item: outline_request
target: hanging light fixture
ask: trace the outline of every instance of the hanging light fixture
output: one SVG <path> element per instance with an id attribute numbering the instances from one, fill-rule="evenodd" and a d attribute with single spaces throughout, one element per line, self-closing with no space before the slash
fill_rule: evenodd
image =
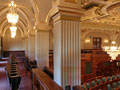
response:
<path id="1" fill-rule="evenodd" d="M 16 32 L 17 28 L 16 26 L 11 26 L 10 29 L 11 32 Z"/>
<path id="2" fill-rule="evenodd" d="M 17 33 L 12 32 L 11 34 L 11 38 L 15 38 L 16 34 Z"/>
<path id="3" fill-rule="evenodd" d="M 108 53 L 106 54 L 110 54 L 108 55 L 110 56 L 112 60 L 116 60 L 116 58 L 120 53 L 120 47 L 118 47 L 114 38 L 115 36 L 115 31 L 113 34 L 113 39 L 111 43 L 111 46 L 105 46 L 104 45 L 103 50 Z"/>
<path id="4" fill-rule="evenodd" d="M 15 8 L 16 10 L 16 3 L 15 5 L 14 1 L 11 1 L 10 5 L 9 3 L 9 7 L 10 9 L 8 15 L 7 13 L 7 18 L 9 23 L 16 24 L 18 22 L 19 16 L 16 12 Z"/>
<path id="5" fill-rule="evenodd" d="M 15 38 L 16 34 L 17 28 L 16 26 L 11 26 L 10 28 L 11 34 L 11 38 Z"/>

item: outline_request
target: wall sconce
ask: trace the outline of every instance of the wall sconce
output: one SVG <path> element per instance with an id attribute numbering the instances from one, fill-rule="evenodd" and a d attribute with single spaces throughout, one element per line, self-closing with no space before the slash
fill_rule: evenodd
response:
<path id="1" fill-rule="evenodd" d="M 108 43 L 109 41 L 108 40 L 104 40 L 104 43 Z"/>
<path id="2" fill-rule="evenodd" d="M 89 43 L 90 41 L 90 39 L 86 39 L 85 42 L 85 43 Z"/>

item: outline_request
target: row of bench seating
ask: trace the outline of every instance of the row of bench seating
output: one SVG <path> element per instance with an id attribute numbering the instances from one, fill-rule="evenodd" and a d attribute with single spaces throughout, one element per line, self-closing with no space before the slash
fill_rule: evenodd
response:
<path id="1" fill-rule="evenodd" d="M 17 60 L 15 56 L 13 55 L 11 55 L 9 59 L 9 60 L 6 70 L 7 68 L 8 79 L 9 77 L 10 86 L 12 86 L 12 90 L 18 90 L 21 79 L 20 70 L 19 69 Z"/>
<path id="2" fill-rule="evenodd" d="M 120 87 L 120 75 L 119 74 L 117 75 L 113 75 L 111 78 L 110 76 L 106 77 L 102 77 L 101 79 L 97 79 L 90 82 L 85 83 L 80 86 L 74 86 L 73 89 L 76 90 L 113 90 L 111 89 L 117 90 L 115 89 Z"/>
<path id="3" fill-rule="evenodd" d="M 36 60 L 32 61 L 28 59 L 30 58 L 27 57 L 24 57 L 22 60 L 27 70 L 30 71 L 33 69 L 31 68 L 37 68 L 37 61 Z"/>

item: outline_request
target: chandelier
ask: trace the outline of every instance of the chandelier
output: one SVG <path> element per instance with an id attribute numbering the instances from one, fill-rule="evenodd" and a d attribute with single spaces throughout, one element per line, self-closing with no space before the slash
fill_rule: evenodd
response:
<path id="1" fill-rule="evenodd" d="M 19 16 L 16 12 L 15 8 L 16 10 L 16 3 L 15 5 L 14 1 L 11 1 L 10 5 L 9 3 L 9 7 L 10 9 L 8 15 L 7 13 L 7 18 L 9 23 L 16 24 L 18 22 Z"/>
<path id="2" fill-rule="evenodd" d="M 11 34 L 11 38 L 15 38 L 16 34 L 17 27 L 15 26 L 11 26 L 10 28 Z"/>
<path id="3" fill-rule="evenodd" d="M 110 46 L 104 46 L 103 49 L 106 53 L 107 52 L 108 55 L 109 53 L 109 57 L 110 56 L 112 60 L 116 60 L 116 58 L 120 53 L 120 47 L 117 46 L 116 41 L 114 37 L 115 37 L 115 32 L 114 30 L 113 34 L 112 38 L 113 36 L 112 40 L 113 39 Z"/>
<path id="4" fill-rule="evenodd" d="M 18 23 L 19 16 L 16 12 L 16 3 L 15 5 L 14 1 L 11 1 L 9 5 L 9 13 L 7 15 L 8 22 L 12 24 L 12 26 L 10 28 L 11 34 L 11 38 L 15 38 L 16 34 L 17 27 L 16 26 L 17 21 Z"/>

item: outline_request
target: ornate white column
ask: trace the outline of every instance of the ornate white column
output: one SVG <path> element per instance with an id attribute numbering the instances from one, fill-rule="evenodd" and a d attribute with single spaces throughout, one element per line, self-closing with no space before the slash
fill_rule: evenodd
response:
<path id="1" fill-rule="evenodd" d="M 23 36 L 22 41 L 22 50 L 25 51 L 25 38 Z"/>
<path id="2" fill-rule="evenodd" d="M 30 33 L 28 36 L 28 57 L 30 61 Z"/>
<path id="3" fill-rule="evenodd" d="M 36 60 L 35 59 L 35 35 L 31 35 L 31 33 L 28 37 L 29 39 L 29 43 L 28 41 L 29 45 L 28 44 L 29 47 L 29 59 L 32 61 Z"/>
<path id="4" fill-rule="evenodd" d="M 54 23 L 54 80 L 60 85 L 64 87 L 67 85 L 72 85 L 70 86 L 76 85 L 80 85 L 81 81 L 81 73 L 80 52 L 81 52 L 80 45 L 80 22 L 75 21 L 63 20 L 59 20 L 59 22 Z"/>
<path id="5" fill-rule="evenodd" d="M 35 35 L 35 46 L 36 44 L 35 49 L 35 58 L 37 61 L 37 66 L 42 69 L 45 67 L 43 66 L 48 66 L 49 68 L 49 33 L 50 27 L 49 27 L 45 24 L 42 24 L 38 25 Z"/>
<path id="6" fill-rule="evenodd" d="M 26 37 L 25 40 L 25 56 L 29 57 L 28 56 L 28 37 Z"/>
<path id="7" fill-rule="evenodd" d="M 53 29 L 54 33 L 54 78 L 55 82 L 56 82 L 64 88 L 65 88 L 65 86 L 71 85 L 71 87 L 75 85 L 80 85 L 81 83 L 81 62 L 80 58 L 81 50 L 80 44 L 81 45 L 80 39 L 81 39 L 80 21 L 80 18 L 83 12 L 81 12 L 83 11 L 79 8 L 78 3 L 79 2 L 71 3 L 77 0 L 71 0 L 73 1 L 67 0 L 65 3 L 64 0 L 59 0 L 60 3 L 59 6 L 58 5 L 56 9 L 54 6 L 53 11 L 53 12 L 50 13 L 53 15 L 54 26 L 53 24 L 54 30 Z M 66 6 L 67 4 L 67 8 Z"/>

